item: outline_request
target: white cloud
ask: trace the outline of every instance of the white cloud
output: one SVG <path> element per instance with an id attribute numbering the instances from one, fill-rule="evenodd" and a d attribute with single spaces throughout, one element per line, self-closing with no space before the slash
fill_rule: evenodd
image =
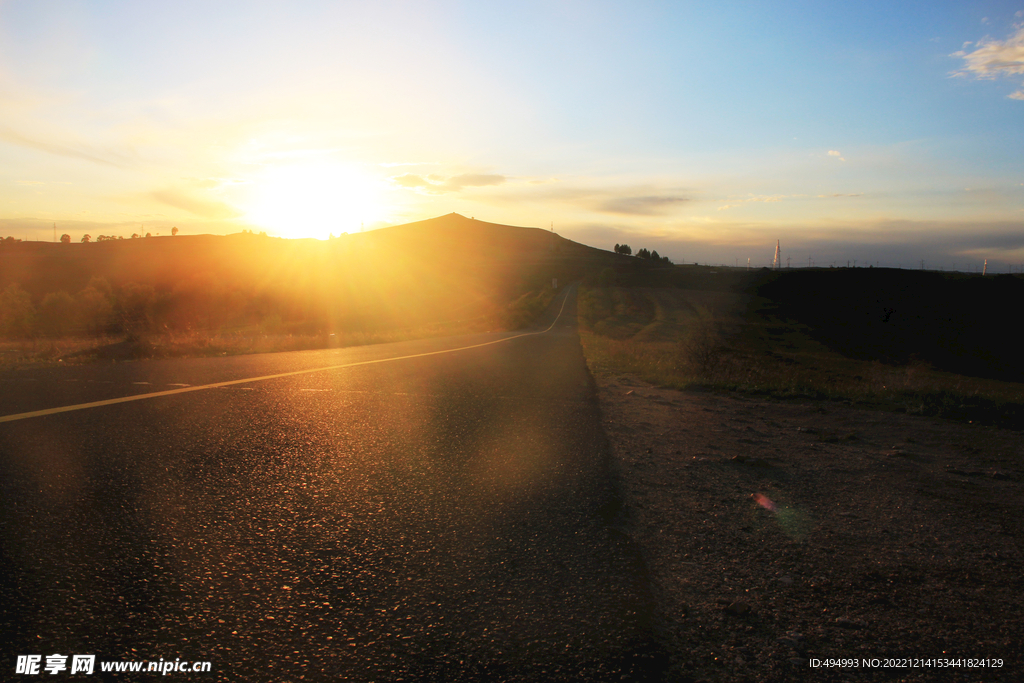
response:
<path id="1" fill-rule="evenodd" d="M 839 151 L 831 150 L 827 152 L 829 156 L 833 156 L 838 157 L 842 155 Z"/>
<path id="2" fill-rule="evenodd" d="M 1012 76 L 1024 74 L 1024 25 L 1015 25 L 1016 32 L 1004 41 L 985 39 L 977 42 L 974 50 L 967 53 L 966 48 L 971 43 L 965 43 L 963 49 L 950 55 L 964 59 L 965 66 L 950 74 L 954 76 L 972 76 L 979 79 L 992 80 L 1004 76 Z M 1024 99 L 1024 90 L 1019 90 L 1008 96 L 1013 99 Z"/>

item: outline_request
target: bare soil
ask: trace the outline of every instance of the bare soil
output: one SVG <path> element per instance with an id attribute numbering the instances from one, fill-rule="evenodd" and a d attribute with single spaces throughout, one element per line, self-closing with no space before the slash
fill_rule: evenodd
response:
<path id="1" fill-rule="evenodd" d="M 661 636 L 672 660 L 671 679 L 683 681 L 894 680 L 1024 681 L 1021 648 L 1024 643 L 1022 544 L 1024 501 L 1024 436 L 1019 432 L 908 415 L 864 410 L 840 403 L 778 402 L 755 397 L 662 389 L 628 376 L 597 376 L 601 407 L 625 502 L 621 525 L 643 552 L 658 608 Z M 846 667 L 825 666 L 830 660 L 846 660 Z"/>

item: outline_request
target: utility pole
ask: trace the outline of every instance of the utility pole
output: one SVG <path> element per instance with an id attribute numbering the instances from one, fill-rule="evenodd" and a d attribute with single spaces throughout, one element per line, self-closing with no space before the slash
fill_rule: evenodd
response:
<path id="1" fill-rule="evenodd" d="M 982 274 L 983 278 L 987 273 L 987 259 L 985 259 Z"/>
<path id="2" fill-rule="evenodd" d="M 777 240 L 777 246 L 775 252 L 772 269 L 777 270 L 780 266 L 780 242 L 781 241 Z"/>
<path id="3" fill-rule="evenodd" d="M 790 267 L 791 256 L 787 256 L 787 268 L 788 270 L 791 266 Z"/>

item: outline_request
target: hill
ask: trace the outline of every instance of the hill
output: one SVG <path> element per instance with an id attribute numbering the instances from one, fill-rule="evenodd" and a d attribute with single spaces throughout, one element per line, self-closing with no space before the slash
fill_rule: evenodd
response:
<path id="1" fill-rule="evenodd" d="M 573 242 L 549 231 L 479 222 L 454 213 L 442 217 L 328 240 L 284 239 L 251 234 L 154 237 L 83 244 L 5 243 L 0 249 L 0 285 L 7 302 L 0 324 L 7 336 L 107 333 L 133 335 L 169 331 L 273 330 L 306 334 L 374 332 L 473 320 L 485 329 L 518 324 L 550 295 L 552 279 L 564 283 L 611 264 L 633 260 Z"/>

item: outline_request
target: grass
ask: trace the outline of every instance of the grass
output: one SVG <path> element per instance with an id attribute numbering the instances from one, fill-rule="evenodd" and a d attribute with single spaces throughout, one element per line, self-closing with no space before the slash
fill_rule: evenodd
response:
<path id="1" fill-rule="evenodd" d="M 300 325 L 291 331 L 277 319 L 267 320 L 263 324 L 231 329 L 149 332 L 130 342 L 123 336 L 90 336 L 17 340 L 0 340 L 0 368 L 86 363 L 105 360 L 119 361 L 146 358 L 175 358 L 237 355 L 348 347 L 439 337 L 518 329 L 529 325 L 548 307 L 556 292 L 551 288 L 544 287 L 526 293 L 493 314 L 403 328 L 363 331 L 341 331 L 334 333 L 302 333 Z"/>
<path id="2" fill-rule="evenodd" d="M 653 384 L 675 388 L 701 387 L 790 399 L 796 398 L 841 401 L 873 408 L 1024 428 L 1024 384 L 942 372 L 919 360 L 898 366 L 847 357 L 814 340 L 806 326 L 773 317 L 766 302 L 739 292 L 673 288 L 618 287 L 581 287 L 579 306 L 581 338 L 590 369 L 599 374 L 629 373 Z"/>
<path id="3" fill-rule="evenodd" d="M 331 334 L 265 333 L 256 328 L 221 331 L 170 332 L 147 334 L 137 341 L 130 342 L 119 336 L 4 341 L 0 343 L 0 368 L 86 363 L 101 360 L 133 360 L 143 358 L 177 358 L 237 355 L 348 347 L 490 331 L 496 328 L 492 318 L 436 324 L 396 330 Z"/>

